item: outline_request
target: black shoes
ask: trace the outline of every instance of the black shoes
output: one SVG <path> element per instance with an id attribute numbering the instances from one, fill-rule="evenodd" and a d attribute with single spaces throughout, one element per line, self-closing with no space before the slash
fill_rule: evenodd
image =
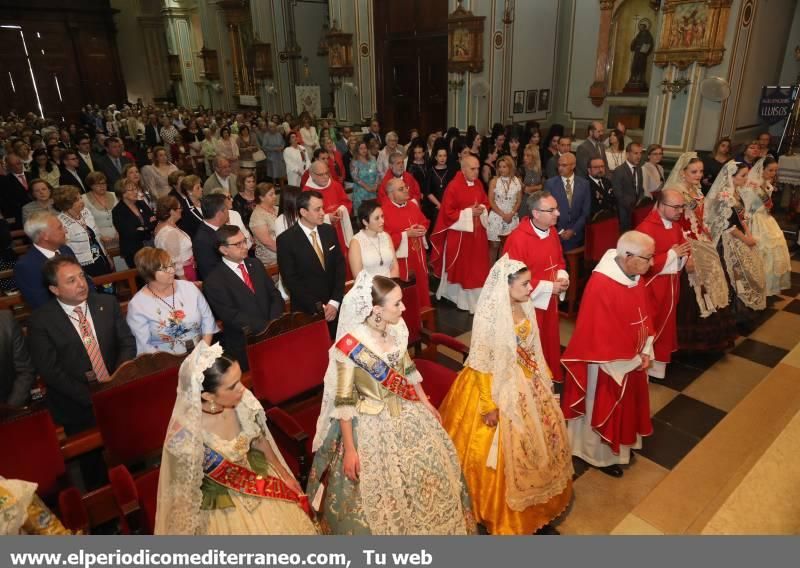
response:
<path id="1" fill-rule="evenodd" d="M 534 533 L 536 535 L 560 535 L 560 533 L 555 527 L 550 524 L 546 524 L 543 526 Z"/>
<path id="2" fill-rule="evenodd" d="M 618 465 L 614 464 L 609 466 L 601 467 L 597 467 L 598 470 L 605 474 L 615 478 L 619 478 L 623 476 L 623 472 L 622 468 Z"/>

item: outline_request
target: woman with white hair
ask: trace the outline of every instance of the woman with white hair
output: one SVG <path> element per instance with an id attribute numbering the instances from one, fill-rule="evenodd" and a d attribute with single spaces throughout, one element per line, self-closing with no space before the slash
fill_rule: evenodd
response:
<path id="1" fill-rule="evenodd" d="M 405 157 L 405 152 L 403 147 L 399 145 L 399 138 L 396 132 L 392 131 L 386 134 L 386 146 L 382 149 L 378 155 L 377 160 L 378 174 L 380 180 L 391 167 L 389 158 L 395 153 L 402 153 Z"/>

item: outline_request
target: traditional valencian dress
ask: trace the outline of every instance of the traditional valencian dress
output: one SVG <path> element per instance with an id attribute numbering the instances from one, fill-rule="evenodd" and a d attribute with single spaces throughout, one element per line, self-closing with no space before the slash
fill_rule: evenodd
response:
<path id="1" fill-rule="evenodd" d="M 737 324 L 751 325 L 756 316 L 756 312 L 766 308 L 766 278 L 764 262 L 756 246 L 751 248 L 731 233 L 734 227 L 743 233 L 747 232 L 747 213 L 744 200 L 751 202 L 755 198 L 752 187 L 747 186 L 736 188 L 733 179 L 739 167 L 733 160 L 725 164 L 713 184 L 706 197 L 706 206 L 704 210 L 704 223 L 708 228 L 712 241 L 720 250 L 720 256 L 729 279 L 730 293 Z"/>
<path id="2" fill-rule="evenodd" d="M 318 533 L 310 517 L 311 509 L 306 495 L 295 492 L 281 479 L 262 453 L 252 444 L 261 438 L 268 443 L 285 471 L 289 471 L 267 428 L 263 407 L 247 389 L 235 411 L 241 427 L 239 434 L 231 440 L 226 440 L 202 429 L 201 397 L 203 374 L 222 354 L 222 349 L 218 344 L 210 347 L 201 341 L 181 366 L 178 395 L 164 445 L 159 481 L 155 534 L 172 535 L 306 535 Z"/>
<path id="3" fill-rule="evenodd" d="M 372 277 L 363 270 L 343 302 L 336 345 L 331 349 L 331 358 L 325 381 L 325 395 L 313 447 L 316 453 L 307 489 L 315 509 L 320 510 L 322 526 L 334 534 L 420 535 L 471 534 L 475 529 L 468 492 L 462 478 L 460 465 L 452 442 L 433 414 L 419 399 L 413 385 L 422 380 L 407 352 L 408 330 L 402 321 L 386 328 L 395 346 L 385 353 L 370 341 L 371 335 L 364 321 L 371 310 Z M 360 462 L 360 476 L 356 483 L 344 475 L 340 420 L 352 420 L 353 435 Z"/>
<path id="4" fill-rule="evenodd" d="M 791 259 L 785 237 L 782 230 L 770 212 L 772 205 L 771 197 L 773 189 L 772 185 L 763 179 L 763 158 L 754 165 L 748 176 L 751 183 L 752 193 L 747 194 L 752 197 L 745 203 L 749 219 L 749 227 L 752 235 L 757 241 L 756 247 L 763 261 L 765 270 L 765 293 L 767 297 L 777 295 L 783 290 L 791 287 Z"/>
<path id="5" fill-rule="evenodd" d="M 544 361 L 533 307 L 530 302 L 524 307 L 527 317 L 516 325 L 512 320 L 507 276 L 526 267 L 522 262 L 509 260 L 505 255 L 495 265 L 483 289 L 475 318 L 470 355 L 440 408 L 443 424 L 454 441 L 471 496 L 476 518 L 492 534 L 531 534 L 560 515 L 571 500 L 573 470 L 569 443 L 562 413 L 553 393 L 549 369 Z M 499 419 L 496 427 L 486 426 L 482 416 L 499 409 Z"/>
<path id="6" fill-rule="evenodd" d="M 680 290 L 677 311 L 678 348 L 692 351 L 723 350 L 732 346 L 737 334 L 733 314 L 729 304 L 729 290 L 718 252 L 703 222 L 704 198 L 700 187 L 691 187 L 681 174 L 691 160 L 697 158 L 695 151 L 680 155 L 664 187 L 681 191 L 686 207 L 679 223 L 690 246 L 695 272 L 682 271 L 680 277 Z"/>

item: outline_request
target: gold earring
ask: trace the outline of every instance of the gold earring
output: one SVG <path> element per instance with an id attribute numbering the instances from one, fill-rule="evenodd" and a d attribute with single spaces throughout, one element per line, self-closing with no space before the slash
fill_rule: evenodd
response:
<path id="1" fill-rule="evenodd" d="M 209 407 L 209 412 L 214 413 L 218 412 L 218 408 L 215 402 L 213 401 L 211 401 Z"/>

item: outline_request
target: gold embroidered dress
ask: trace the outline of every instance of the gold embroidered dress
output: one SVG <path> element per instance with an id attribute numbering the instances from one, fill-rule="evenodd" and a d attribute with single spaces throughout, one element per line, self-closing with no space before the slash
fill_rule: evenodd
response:
<path id="1" fill-rule="evenodd" d="M 471 496 L 475 518 L 492 534 L 531 534 L 560 515 L 569 504 L 572 494 L 572 459 L 563 414 L 553 393 L 550 371 L 544 362 L 536 321 L 531 309 L 527 318 L 514 325 L 511 317 L 507 291 L 504 299 L 509 316 L 483 321 L 479 318 L 486 313 L 498 313 L 494 306 L 485 311 L 481 309 L 482 295 L 475 318 L 470 356 L 440 407 L 443 424 L 453 440 Z M 495 343 L 509 343 L 500 337 L 513 333 L 514 341 L 505 349 L 486 345 L 491 332 L 497 339 Z M 498 284 L 507 290 L 507 275 L 523 266 L 515 261 L 508 261 L 509 267 L 498 279 Z M 499 408 L 499 420 L 496 428 L 485 425 L 481 416 Z M 499 319 L 508 325 L 508 332 L 502 334 Z M 506 368 L 499 362 L 501 358 L 509 362 Z M 504 352 L 516 347 L 514 354 Z M 491 273 L 502 272 L 496 266 Z"/>

